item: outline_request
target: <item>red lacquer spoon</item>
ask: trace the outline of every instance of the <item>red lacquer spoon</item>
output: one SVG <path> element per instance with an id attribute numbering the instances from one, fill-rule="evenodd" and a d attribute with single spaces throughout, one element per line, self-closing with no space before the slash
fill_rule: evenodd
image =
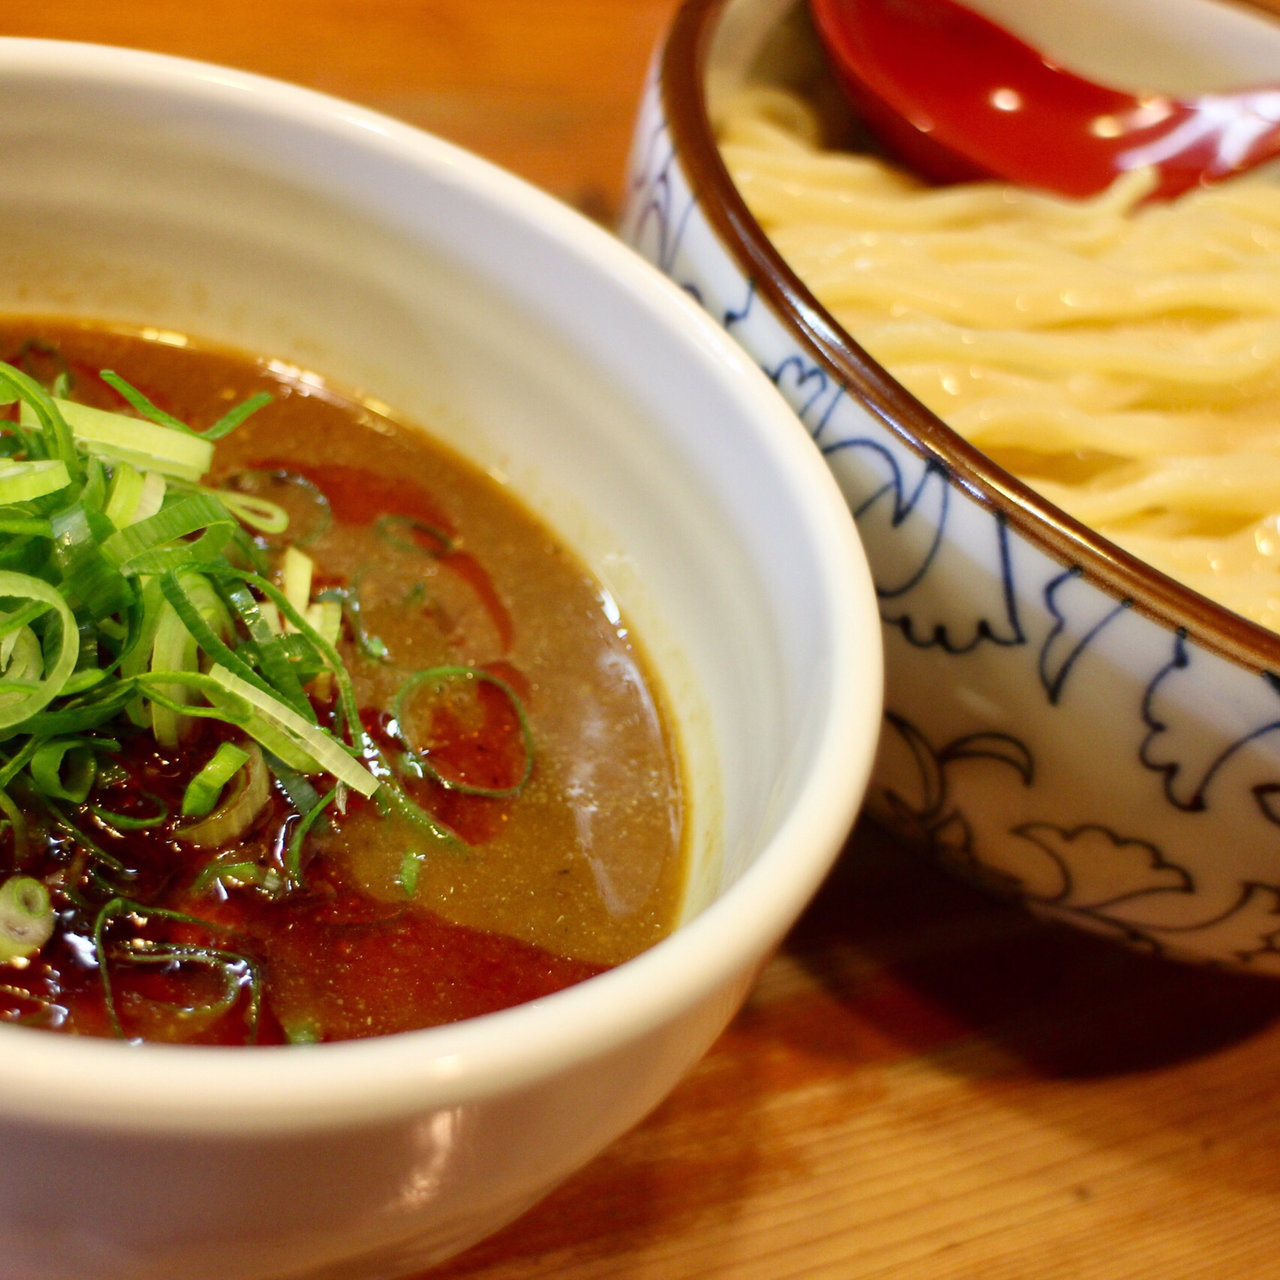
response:
<path id="1" fill-rule="evenodd" d="M 1149 165 L 1157 174 L 1156 196 L 1167 199 L 1198 185 L 1251 169 L 1280 155 L 1280 88 L 1271 87 L 1179 97 L 1128 91 L 1093 82 L 1050 61 L 1044 54 L 986 17 L 952 0 L 809 0 L 814 21 L 841 84 L 872 131 L 920 176 L 943 183 L 987 176 L 1080 198 L 1104 190 L 1122 172 Z"/>

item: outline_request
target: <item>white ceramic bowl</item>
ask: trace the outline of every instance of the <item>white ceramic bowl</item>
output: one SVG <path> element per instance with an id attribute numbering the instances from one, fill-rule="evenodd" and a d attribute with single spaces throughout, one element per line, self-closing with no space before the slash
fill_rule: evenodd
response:
<path id="1" fill-rule="evenodd" d="M 213 67 L 97 47 L 0 39 L 0 226 L 0 310 L 74 314 L 181 331 L 291 360 L 385 401 L 502 475 L 591 562 L 644 638 L 673 703 L 690 768 L 696 870 L 687 920 L 674 936 L 628 964 L 544 1001 L 448 1028 L 303 1050 L 134 1047 L 0 1026 L 0 1269 L 6 1280 L 231 1280 L 265 1276 L 392 1277 L 441 1259 L 511 1219 L 652 1108 L 715 1038 L 839 851 L 865 786 L 880 718 L 880 637 L 866 564 L 838 489 L 788 408 L 750 360 L 667 280 L 601 229 L 485 163 L 396 122 L 312 93 Z"/>
<path id="2" fill-rule="evenodd" d="M 1044 501 L 960 439 L 866 355 L 789 269 L 752 217 L 720 160 L 708 115 L 708 96 L 757 78 L 828 79 L 797 0 L 688 0 L 660 51 L 635 134 L 623 236 L 704 304 L 757 360 L 793 406 L 833 469 L 857 518 L 877 586 L 886 648 L 886 724 L 868 803 L 874 814 L 943 864 L 1046 914 L 1159 953 L 1280 973 L 1280 639 L 1144 566 Z M 1171 39 L 1209 11 L 1235 17 L 1192 39 L 1193 52 L 1212 48 L 1226 84 L 1256 80 L 1259 15 L 1201 0 L 1171 0 L 1146 17 Z M 1107 29 L 1114 5 L 1050 0 L 1035 7 L 1036 21 L 1057 14 L 1084 33 Z M 1091 63 L 1082 37 L 1081 65 L 1127 83 L 1116 67 Z M 1142 42 L 1116 40 L 1109 47 L 1143 54 Z"/>

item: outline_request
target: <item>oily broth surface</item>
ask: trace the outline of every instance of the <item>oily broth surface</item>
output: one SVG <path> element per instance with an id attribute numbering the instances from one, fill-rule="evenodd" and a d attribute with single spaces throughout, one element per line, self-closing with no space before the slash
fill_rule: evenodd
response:
<path id="1" fill-rule="evenodd" d="M 579 562 L 490 479 L 439 450 L 426 450 L 421 434 L 361 409 L 354 429 L 348 405 L 294 390 L 270 419 L 265 412 L 220 446 L 219 471 L 227 475 L 240 466 L 290 466 L 315 477 L 335 502 L 335 525 L 307 548 L 326 576 L 358 581 L 366 629 L 384 642 L 392 659 L 381 665 L 344 651 L 362 706 L 385 707 L 413 671 L 445 664 L 493 667 L 523 693 L 536 741 L 535 769 L 517 802 L 473 801 L 456 825 L 475 838 L 475 854 L 431 858 L 418 870 L 418 898 L 455 922 L 507 933 L 577 958 L 615 964 L 655 941 L 671 928 L 683 879 L 678 852 L 678 793 L 663 723 L 633 643 L 608 617 L 599 588 Z M 366 889 L 389 900 L 403 893 L 398 881 L 403 847 L 387 823 L 364 811 L 318 845 L 342 850 Z M 435 559 L 400 535 L 341 520 L 344 488 L 353 506 L 413 507 L 415 493 L 429 496 L 421 515 L 456 532 L 457 555 Z M 362 490 L 373 458 L 388 491 L 385 502 L 366 504 Z"/>
<path id="2" fill-rule="evenodd" d="M 305 523 L 316 510 L 310 487 L 277 479 L 284 472 L 303 476 L 328 496 L 335 519 L 307 545 L 321 584 L 358 582 L 364 630 L 386 646 L 385 662 L 364 657 L 348 639 L 341 647 L 363 712 L 381 726 L 402 682 L 415 671 L 447 664 L 493 671 L 521 696 L 535 745 L 532 771 L 517 799 L 461 796 L 425 782 L 424 803 L 471 847 L 435 853 L 419 864 L 413 902 L 455 925 L 503 934 L 593 967 L 618 963 L 657 941 L 676 923 L 686 872 L 681 836 L 681 780 L 665 717 L 634 641 L 585 567 L 495 481 L 418 432 L 299 374 L 232 354 L 99 329 L 26 320 L 0 323 L 0 342 L 10 358 L 35 331 L 82 375 L 113 368 L 164 409 L 199 429 L 264 386 L 274 401 L 218 445 L 215 478 L 264 493 Z M 402 863 L 410 833 L 366 804 L 355 804 L 326 832 L 313 835 L 313 852 L 341 864 L 343 877 L 373 902 L 403 908 Z M 330 957 L 282 954 L 279 978 L 288 984 Z M 494 762 L 499 781 L 510 764 Z"/>

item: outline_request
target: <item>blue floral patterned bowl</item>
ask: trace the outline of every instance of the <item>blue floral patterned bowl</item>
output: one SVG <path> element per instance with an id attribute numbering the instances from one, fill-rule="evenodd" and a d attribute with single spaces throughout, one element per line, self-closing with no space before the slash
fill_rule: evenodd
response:
<path id="1" fill-rule="evenodd" d="M 949 430 L 864 353 L 790 270 L 752 217 L 719 156 L 709 120 L 708 94 L 787 65 L 800 0 L 691 0 L 682 8 L 658 57 L 638 121 L 621 230 L 625 239 L 687 289 L 739 340 L 787 397 L 839 479 L 870 557 L 880 603 L 887 664 L 886 719 L 870 800 L 871 813 L 941 863 L 1049 915 L 1157 953 L 1280 973 L 1280 637 L 1221 608 L 1137 561 L 1047 503 Z"/>

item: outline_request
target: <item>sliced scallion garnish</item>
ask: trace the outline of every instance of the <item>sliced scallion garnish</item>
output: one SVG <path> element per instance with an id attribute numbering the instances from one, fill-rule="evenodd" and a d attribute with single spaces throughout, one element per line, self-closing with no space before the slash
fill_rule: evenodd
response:
<path id="1" fill-rule="evenodd" d="M 393 704 L 393 731 L 419 767 L 442 787 L 463 794 L 492 798 L 509 798 L 519 793 L 532 772 L 534 746 L 530 727 L 521 699 L 508 682 L 489 672 L 477 667 L 449 665 L 422 670 L 409 677 L 400 687 Z M 499 691 L 514 710 L 521 739 L 523 757 L 519 776 L 508 785 L 496 787 L 477 785 L 442 772 L 431 760 L 429 746 L 414 730 L 417 717 L 413 703 L 423 690 L 429 690 L 428 701 L 442 697 L 455 688 L 473 688 L 484 684 Z"/>
<path id="2" fill-rule="evenodd" d="M 220 744 L 211 758 L 190 780 L 185 790 L 181 806 L 182 815 L 202 817 L 214 809 L 225 786 L 249 759 L 249 754 L 245 749 L 230 741 L 225 741 Z"/>
<path id="3" fill-rule="evenodd" d="M 0 738 L 19 730 L 23 722 L 53 701 L 60 694 L 74 670 L 79 650 L 79 635 L 76 618 L 60 591 L 54 586 L 30 575 L 0 571 L 0 602 L 13 602 L 19 610 L 34 617 L 5 636 L 7 650 L 0 654 Z"/>
<path id="4" fill-rule="evenodd" d="M 340 782 L 363 795 L 370 796 L 378 789 L 379 782 L 351 753 L 328 732 L 309 722 L 283 703 L 218 664 L 209 671 L 209 677 L 215 684 L 249 705 L 252 713 L 242 726 L 266 748 L 294 767 L 306 773 L 319 772 L 329 773 Z"/>
<path id="5" fill-rule="evenodd" d="M 210 760 L 188 785 L 183 801 L 183 815 L 195 815 L 199 820 L 179 824 L 173 833 L 180 839 L 204 848 L 218 848 L 240 838 L 266 806 L 269 798 L 269 776 L 260 747 L 252 743 L 247 751 L 232 742 L 223 742 Z"/>
<path id="6" fill-rule="evenodd" d="M 70 478 L 65 462 L 59 459 L 36 459 L 29 461 L 12 461 L 0 467 L 0 505 L 7 505 L 31 501 L 55 493 L 70 484 Z"/>
<path id="7" fill-rule="evenodd" d="M 341 731 L 353 735 L 347 744 L 321 725 L 303 687 L 318 674 L 339 669 L 332 607 L 318 611 L 293 579 L 286 595 L 255 572 L 261 556 L 238 522 L 242 511 L 279 532 L 282 511 L 264 498 L 249 495 L 239 504 L 200 484 L 212 458 L 212 442 L 257 409 L 265 397 L 252 397 L 200 435 L 155 406 L 143 393 L 112 374 L 104 375 L 140 417 L 87 406 L 49 393 L 22 371 L 0 364 L 0 400 L 18 404 L 17 420 L 7 427 L 0 456 L 0 745 L 0 787 L 24 776 L 53 802 L 80 803 L 96 756 L 76 735 L 92 734 L 122 712 L 152 731 L 162 747 L 178 745 L 185 724 L 213 716 L 236 726 L 299 775 L 330 773 L 339 785 L 369 796 L 381 783 L 357 758 L 366 745 L 347 680 L 338 677 Z"/>
<path id="8" fill-rule="evenodd" d="M 158 826 L 170 817 L 169 809 L 161 802 L 150 796 L 146 798 L 156 805 L 154 812 L 141 814 L 125 813 L 108 809 L 100 805 L 91 805 L 90 809 L 93 814 L 104 826 L 119 832 L 141 830 Z"/>
<path id="9" fill-rule="evenodd" d="M 30 876 L 14 875 L 0 884 L 0 964 L 26 959 L 39 951 L 52 935 L 54 924 L 54 913 L 47 887 L 40 881 Z"/>
<path id="10" fill-rule="evenodd" d="M 51 397 L 50 402 L 80 444 L 89 452 L 108 459 L 127 462 L 142 469 L 196 482 L 206 474 L 212 462 L 213 446 L 211 441 L 174 426 L 131 417 L 64 399 Z M 39 420 L 33 401 L 24 398 L 19 423 L 33 423 Z"/>
<path id="11" fill-rule="evenodd" d="M 223 977 L 223 990 L 212 1006 L 204 1006 L 210 1013 L 227 1012 L 240 996 L 239 974 L 246 975 L 249 987 L 249 1008 L 250 1040 L 255 1039 L 261 1008 L 261 977 L 254 961 L 249 957 L 217 947 L 188 943 L 157 943 L 134 934 L 116 950 L 108 946 L 107 930 L 113 920 L 129 917 L 139 930 L 153 919 L 198 927 L 216 934 L 223 931 L 220 926 L 179 911 L 148 906 L 120 894 L 108 900 L 97 912 L 92 933 L 93 946 L 100 974 L 108 1016 L 115 1034 L 124 1039 L 125 1032 L 115 994 L 114 969 L 119 964 L 129 965 L 196 963 L 214 968 Z"/>

